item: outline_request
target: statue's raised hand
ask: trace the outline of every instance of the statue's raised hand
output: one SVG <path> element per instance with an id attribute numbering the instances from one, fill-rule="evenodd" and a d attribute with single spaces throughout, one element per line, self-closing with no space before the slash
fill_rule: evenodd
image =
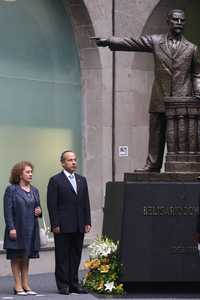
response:
<path id="1" fill-rule="evenodd" d="M 107 39 L 96 37 L 90 37 L 90 39 L 95 40 L 97 46 L 100 47 L 104 47 L 109 46 L 109 39 Z"/>

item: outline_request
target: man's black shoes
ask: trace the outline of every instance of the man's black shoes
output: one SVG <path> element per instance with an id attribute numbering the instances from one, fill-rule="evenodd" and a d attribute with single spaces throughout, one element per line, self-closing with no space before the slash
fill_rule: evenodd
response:
<path id="1" fill-rule="evenodd" d="M 73 284 L 75 285 L 70 285 L 69 290 L 70 293 L 83 294 L 87 294 L 87 291 L 82 287 L 78 284 Z"/>
<path id="2" fill-rule="evenodd" d="M 59 292 L 59 294 L 68 295 L 69 295 L 70 291 L 69 293 L 69 287 L 64 287 L 66 288 L 62 288 L 58 290 Z"/>
<path id="3" fill-rule="evenodd" d="M 68 295 L 71 293 L 78 294 L 87 294 L 87 291 L 82 287 L 78 284 L 72 284 L 74 285 L 70 285 L 70 287 L 67 286 L 58 290 L 59 292 L 59 294 Z"/>

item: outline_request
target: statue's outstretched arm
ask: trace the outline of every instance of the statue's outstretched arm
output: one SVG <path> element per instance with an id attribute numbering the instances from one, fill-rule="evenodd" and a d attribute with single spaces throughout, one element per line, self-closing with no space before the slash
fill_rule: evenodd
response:
<path id="1" fill-rule="evenodd" d="M 136 39 L 131 37 L 131 38 L 126 37 L 122 38 L 113 36 L 114 37 L 109 38 L 91 37 L 91 39 L 95 40 L 97 46 L 100 47 L 104 47 L 108 46 L 112 51 L 127 51 L 146 52 L 153 52 L 153 39 L 151 35 L 145 35 L 147 36 L 142 36 Z"/>
<path id="2" fill-rule="evenodd" d="M 90 37 L 90 39 L 95 41 L 97 46 L 100 47 L 105 47 L 110 45 L 110 40 L 105 38 L 95 37 Z"/>

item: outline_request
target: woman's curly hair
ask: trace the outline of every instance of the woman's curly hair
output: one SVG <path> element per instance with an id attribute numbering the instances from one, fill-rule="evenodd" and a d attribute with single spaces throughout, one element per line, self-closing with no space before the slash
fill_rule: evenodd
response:
<path id="1" fill-rule="evenodd" d="M 20 177 L 22 173 L 26 166 L 32 167 L 31 168 L 33 171 L 34 167 L 32 163 L 28 161 L 22 161 L 17 163 L 16 163 L 11 170 L 11 174 L 9 180 L 10 183 L 13 184 L 19 184 L 20 181 Z"/>

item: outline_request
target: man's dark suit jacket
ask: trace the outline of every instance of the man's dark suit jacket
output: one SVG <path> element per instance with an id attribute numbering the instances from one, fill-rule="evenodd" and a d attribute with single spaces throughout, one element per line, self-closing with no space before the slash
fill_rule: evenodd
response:
<path id="1" fill-rule="evenodd" d="M 61 233 L 70 233 L 78 231 L 84 233 L 85 225 L 91 225 L 90 208 L 88 190 L 86 178 L 75 173 L 75 175 L 77 186 L 77 195 L 75 192 L 70 182 L 67 178 L 63 171 L 50 178 L 48 186 L 47 197 L 47 203 L 51 225 L 51 229 L 60 225 Z"/>
<path id="2" fill-rule="evenodd" d="M 200 94 L 200 58 L 197 46 L 188 41 L 183 36 L 176 51 L 172 54 L 169 47 L 167 37 L 168 39 L 168 34 L 163 34 L 159 35 L 155 34 L 156 35 L 150 35 L 142 36 L 138 39 L 130 38 L 123 38 L 113 37 L 109 40 L 110 42 L 109 48 L 114 51 L 127 51 L 150 52 L 154 54 L 155 70 L 155 78 L 153 86 L 149 111 L 152 112 L 164 112 L 165 110 L 163 98 L 171 96 L 178 97 L 189 97 L 195 94 Z"/>

